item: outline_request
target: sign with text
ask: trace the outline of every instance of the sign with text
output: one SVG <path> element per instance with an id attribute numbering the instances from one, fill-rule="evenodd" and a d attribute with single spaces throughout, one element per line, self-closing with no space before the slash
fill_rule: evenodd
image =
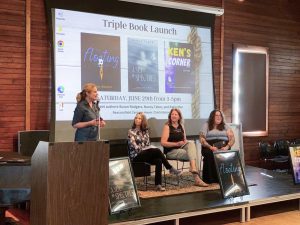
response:
<path id="1" fill-rule="evenodd" d="M 223 198 L 235 197 L 239 196 L 248 195 L 249 193 L 248 187 L 247 185 L 243 168 L 240 158 L 238 150 L 231 150 L 229 151 L 218 151 L 214 152 L 214 158 L 218 175 Z"/>
<path id="2" fill-rule="evenodd" d="M 131 209 L 131 208 L 135 208 L 140 206 L 140 201 L 137 192 L 136 186 L 133 178 L 133 174 L 129 159 L 127 156 L 122 158 L 110 159 L 109 164 L 109 199 L 110 213 L 113 214 Z"/>

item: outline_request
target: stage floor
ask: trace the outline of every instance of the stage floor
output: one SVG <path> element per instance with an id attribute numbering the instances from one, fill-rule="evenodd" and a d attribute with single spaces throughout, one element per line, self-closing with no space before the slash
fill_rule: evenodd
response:
<path id="1" fill-rule="evenodd" d="M 240 221 L 242 222 L 249 221 L 251 217 L 251 207 L 253 206 L 295 199 L 300 199 L 300 185 L 295 185 L 291 174 L 281 173 L 254 167 L 246 166 L 245 169 L 246 179 L 249 186 L 250 195 L 228 199 L 223 199 L 220 190 L 216 190 L 162 197 L 149 199 L 141 199 L 141 207 L 134 209 L 129 213 L 123 213 L 120 215 L 115 215 L 109 216 L 109 223 L 116 225 L 127 224 L 125 225 L 136 224 L 146 224 L 163 221 L 174 220 L 174 224 L 179 225 L 179 219 L 194 216 L 231 210 L 240 209 Z"/>

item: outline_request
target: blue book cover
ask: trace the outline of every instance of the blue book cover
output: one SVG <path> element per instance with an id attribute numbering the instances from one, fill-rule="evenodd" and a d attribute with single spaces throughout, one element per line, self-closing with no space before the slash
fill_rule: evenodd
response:
<path id="1" fill-rule="evenodd" d="M 121 77 L 120 64 L 120 37 L 116 36 L 101 35 L 97 34 L 81 33 L 81 79 L 82 85 L 92 82 L 96 84 L 98 88 L 102 91 L 121 91 L 121 82 L 120 75 Z"/>
<path id="2" fill-rule="evenodd" d="M 128 38 L 128 92 L 159 92 L 158 69 L 158 41 L 155 40 L 141 39 Z"/>
<path id="3" fill-rule="evenodd" d="M 194 93 L 195 89 L 195 75 L 193 71 L 193 59 L 194 53 L 192 44 L 187 43 L 169 42 L 165 48 L 165 93 Z"/>

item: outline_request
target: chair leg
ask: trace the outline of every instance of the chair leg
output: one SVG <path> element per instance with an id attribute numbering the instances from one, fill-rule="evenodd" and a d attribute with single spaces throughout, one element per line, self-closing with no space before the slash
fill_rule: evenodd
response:
<path id="1" fill-rule="evenodd" d="M 146 188 L 146 192 L 147 190 L 148 180 L 148 176 L 144 177 L 146 178 L 146 184 L 145 182 Z"/>
<path id="2" fill-rule="evenodd" d="M 165 189 L 167 187 L 166 184 L 167 184 L 166 181 L 165 172 L 165 168 L 163 168 L 163 172 L 164 184 Z"/>
<path id="3" fill-rule="evenodd" d="M 180 180 L 178 179 L 180 179 L 178 175 L 177 177 L 177 186 L 179 186 L 180 182 Z M 177 170 L 179 170 L 179 162 L 180 161 L 176 160 L 177 164 Z"/>

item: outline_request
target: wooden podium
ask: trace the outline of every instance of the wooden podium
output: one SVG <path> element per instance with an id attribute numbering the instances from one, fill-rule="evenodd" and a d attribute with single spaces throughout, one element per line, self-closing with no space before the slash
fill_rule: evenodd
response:
<path id="1" fill-rule="evenodd" d="M 55 143 L 41 142 L 38 145 L 31 159 L 32 169 L 31 196 L 31 206 L 30 225 L 104 225 L 108 224 L 108 181 L 109 145 L 109 141 L 98 141 L 96 142 L 59 142 Z"/>

